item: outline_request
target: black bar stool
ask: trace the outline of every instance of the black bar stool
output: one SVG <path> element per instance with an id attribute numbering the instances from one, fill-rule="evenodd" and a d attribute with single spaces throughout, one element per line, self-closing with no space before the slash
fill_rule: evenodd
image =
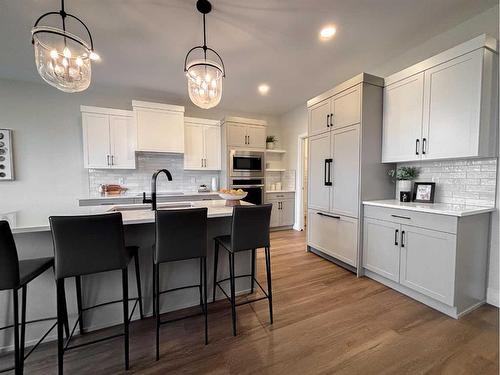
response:
<path id="1" fill-rule="evenodd" d="M 207 208 L 192 208 L 194 209 L 156 210 L 155 240 L 154 251 L 154 267 L 153 280 L 154 304 L 156 320 L 156 360 L 159 360 L 159 337 L 160 325 L 188 318 L 199 314 L 191 315 L 171 320 L 161 321 L 160 317 L 159 298 L 161 294 L 189 288 L 199 288 L 201 309 L 205 319 L 205 344 L 208 344 L 208 322 L 207 299 L 207 278 L 206 265 L 207 243 Z M 159 268 L 162 263 L 179 261 L 199 258 L 200 264 L 200 284 L 184 286 L 160 291 L 160 283 Z"/>
<path id="2" fill-rule="evenodd" d="M 128 276 L 127 267 L 131 260 L 137 253 L 137 247 L 125 247 L 123 226 L 121 213 L 113 213 L 98 215 L 64 216 L 54 216 L 49 218 L 53 237 L 55 257 L 55 268 L 57 291 L 57 306 L 58 316 L 64 313 L 63 309 L 65 297 L 64 282 L 66 278 L 75 277 L 77 289 L 78 318 L 68 339 L 64 343 L 62 333 L 62 325 L 58 323 L 58 374 L 63 375 L 63 367 L 64 353 L 69 350 L 123 336 L 124 340 L 125 368 L 129 370 L 129 322 L 141 297 L 129 299 L 128 294 Z M 78 323 L 81 327 L 82 313 L 90 309 L 119 302 L 123 303 L 123 333 L 76 345 L 69 345 Z M 121 270 L 123 295 L 122 299 L 84 308 L 81 303 L 81 284 L 79 280 L 80 276 L 116 270 Z M 135 301 L 130 317 L 128 301 Z M 138 279 L 138 296 L 140 296 L 140 283 Z"/>
<path id="3" fill-rule="evenodd" d="M 273 323 L 272 293 L 271 278 L 270 247 L 269 229 L 272 204 L 263 204 L 265 205 L 243 206 L 234 206 L 233 211 L 231 230 L 231 235 L 215 237 L 214 270 L 213 299 L 215 302 L 216 287 L 218 286 L 222 291 L 231 304 L 232 314 L 233 335 L 236 336 L 236 306 L 242 305 L 266 299 L 269 301 L 270 322 Z M 251 281 L 251 295 L 253 292 L 255 282 L 266 296 L 246 301 L 240 303 L 236 303 L 235 296 L 235 278 L 250 277 Z M 255 252 L 257 248 L 265 248 L 267 284 L 267 294 L 255 277 Z M 236 253 L 242 251 L 252 251 L 252 269 L 250 274 L 235 276 L 234 267 L 234 257 Z M 222 280 L 217 280 L 217 270 L 218 264 L 219 244 L 228 251 L 229 259 L 230 277 Z M 223 289 L 220 283 L 230 280 L 230 295 Z"/>
<path id="4" fill-rule="evenodd" d="M 24 354 L 25 346 L 25 336 L 26 324 L 58 319 L 54 317 L 38 319 L 26 322 L 27 290 L 28 283 L 49 269 L 54 267 L 54 257 L 48 257 L 24 260 L 19 261 L 15 243 L 8 221 L 0 221 L 0 291 L 11 290 L 13 295 L 14 324 L 0 328 L 0 331 L 12 328 L 14 328 L 14 339 L 15 351 L 14 366 L 0 370 L 0 373 L 15 370 L 16 375 L 23 374 L 24 368 L 24 362 L 29 356 L 47 336 L 58 323 L 54 323 L 49 329 L 31 349 L 26 355 Z M 62 317 L 66 332 L 66 336 L 69 336 L 69 328 L 67 322 L 66 305 L 61 306 L 63 311 Z M 19 323 L 19 311 L 18 294 L 20 288 L 22 292 L 21 315 L 21 323 Z M 19 324 L 21 327 L 21 334 L 19 334 Z"/>

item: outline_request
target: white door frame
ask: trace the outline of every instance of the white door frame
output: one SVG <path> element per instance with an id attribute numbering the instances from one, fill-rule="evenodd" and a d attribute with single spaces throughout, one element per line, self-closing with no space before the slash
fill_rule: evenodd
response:
<path id="1" fill-rule="evenodd" d="M 304 153 L 305 151 L 303 146 L 304 144 L 304 140 L 308 138 L 308 133 L 303 133 L 298 135 L 297 167 L 296 186 L 295 211 L 295 218 L 294 229 L 300 231 L 304 230 L 305 225 L 304 220 L 303 193 L 304 169 Z"/>

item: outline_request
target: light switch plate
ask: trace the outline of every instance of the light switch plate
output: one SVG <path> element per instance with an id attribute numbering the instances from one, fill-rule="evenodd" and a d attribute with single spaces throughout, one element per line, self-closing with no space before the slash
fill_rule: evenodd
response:
<path id="1" fill-rule="evenodd" d="M 12 143 L 12 130 L 8 129 L 0 129 L 0 181 L 9 181 L 14 180 L 13 158 Z"/>

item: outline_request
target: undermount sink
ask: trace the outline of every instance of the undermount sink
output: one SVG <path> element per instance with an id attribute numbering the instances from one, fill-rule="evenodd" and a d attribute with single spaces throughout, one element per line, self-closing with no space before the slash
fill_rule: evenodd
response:
<path id="1" fill-rule="evenodd" d="M 151 210 L 151 205 L 145 204 L 136 204 L 134 205 L 121 205 L 112 207 L 108 212 L 115 212 L 128 211 Z M 156 209 L 162 210 L 173 209 L 184 208 L 188 208 L 192 207 L 192 203 L 186 202 L 184 203 L 159 203 Z"/>

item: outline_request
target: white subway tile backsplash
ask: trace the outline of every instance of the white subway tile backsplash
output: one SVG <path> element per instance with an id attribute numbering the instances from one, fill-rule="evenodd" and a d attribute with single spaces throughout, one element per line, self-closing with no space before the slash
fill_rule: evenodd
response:
<path id="1" fill-rule="evenodd" d="M 491 159 L 456 160 L 404 163 L 398 164 L 398 167 L 405 166 L 414 166 L 420 169 L 420 177 L 415 181 L 430 182 L 436 182 L 436 190 L 435 201 L 445 203 L 477 205 L 478 206 L 495 206 L 496 188 L 497 182 L 496 178 L 497 174 L 497 158 L 490 158 Z"/>
<path id="2" fill-rule="evenodd" d="M 212 176 L 220 179 L 220 171 L 185 171 L 184 167 L 183 154 L 136 153 L 137 161 L 135 170 L 121 170 L 89 169 L 88 173 L 89 177 L 89 193 L 93 193 L 97 192 L 100 184 L 120 184 L 129 189 L 129 192 L 150 192 L 151 175 L 158 169 L 167 169 L 171 172 L 173 180 L 169 182 L 162 174 L 158 180 L 158 191 L 196 191 L 199 185 L 204 184 L 210 188 Z"/>

